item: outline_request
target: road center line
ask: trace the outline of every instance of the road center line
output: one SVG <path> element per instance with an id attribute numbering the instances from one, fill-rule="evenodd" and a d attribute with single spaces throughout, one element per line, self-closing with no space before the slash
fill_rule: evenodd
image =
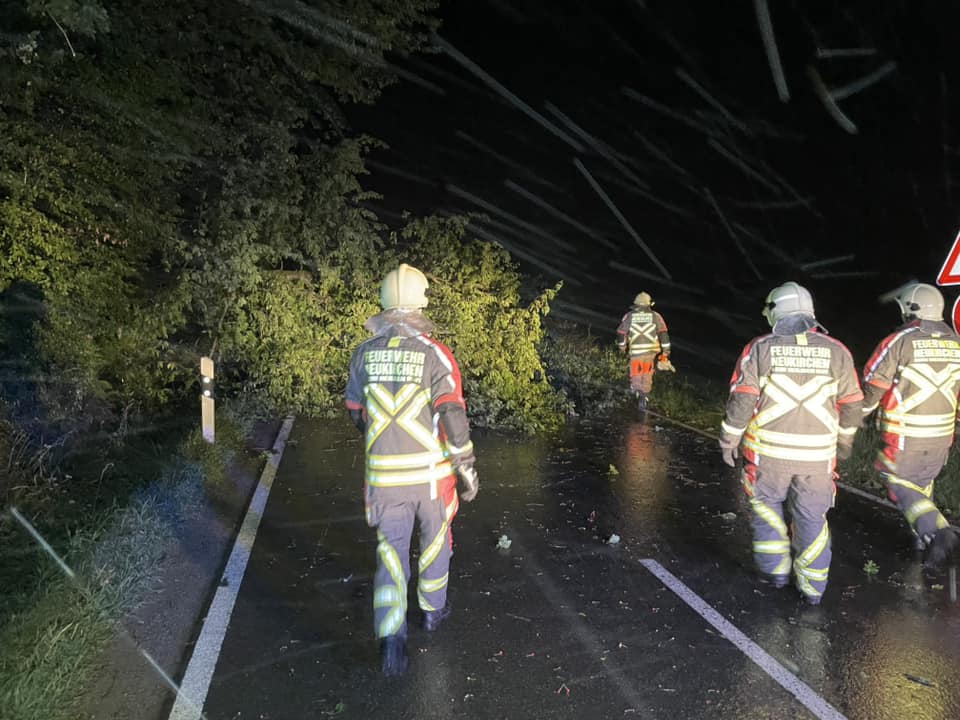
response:
<path id="1" fill-rule="evenodd" d="M 253 547 L 257 531 L 294 421 L 291 416 L 284 420 L 275 441 L 272 454 L 268 459 L 247 510 L 222 576 L 220 584 L 210 605 L 168 720 L 198 720 L 203 716 L 202 711 L 242 581 Z"/>
<path id="2" fill-rule="evenodd" d="M 731 642 L 774 680 L 791 694 L 820 720 L 846 720 L 845 716 L 838 711 L 810 687 L 787 669 L 718 612 L 654 559 L 641 559 L 640 563 L 681 599 Z"/>

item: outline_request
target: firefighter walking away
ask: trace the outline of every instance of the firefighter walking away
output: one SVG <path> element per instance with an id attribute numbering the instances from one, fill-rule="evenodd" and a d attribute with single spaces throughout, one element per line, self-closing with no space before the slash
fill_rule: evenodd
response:
<path id="1" fill-rule="evenodd" d="M 754 559 L 760 573 L 776 587 L 787 586 L 792 572 L 795 584 L 809 604 L 818 605 L 827 585 L 831 554 L 831 541 L 826 515 L 834 502 L 836 457 L 848 458 L 862 417 L 862 395 L 852 356 L 843 344 L 827 335 L 817 323 L 811 294 L 799 284 L 790 281 L 768 293 L 763 313 L 773 331 L 748 342 L 732 374 L 730 393 L 721 429 L 720 446 L 724 462 L 733 468 L 742 448 L 742 485 L 750 501 Z"/>
<path id="2" fill-rule="evenodd" d="M 415 520 L 420 526 L 417 595 L 425 630 L 432 633 L 450 613 L 447 591 L 452 543 L 451 525 L 458 508 L 457 477 L 465 488 L 460 498 L 469 503 L 478 493 L 478 480 L 458 364 L 448 347 L 432 338 L 433 324 L 421 311 L 427 306 L 428 281 L 421 271 L 403 263 L 384 277 L 380 293 L 382 312 L 368 319 L 364 327 L 374 335 L 352 353 L 345 403 L 357 428 L 364 434 L 366 463 L 364 489 L 367 523 L 378 531 L 377 568 L 374 580 L 374 617 L 376 637 L 380 640 L 382 671 L 388 677 L 406 672 L 407 601 L 410 572 L 410 546 Z"/>
<path id="3" fill-rule="evenodd" d="M 646 291 L 636 295 L 632 307 L 623 317 L 617 331 L 617 346 L 629 355 L 629 370 L 630 386 L 638 401 L 638 407 L 642 410 L 646 408 L 648 397 L 652 389 L 654 370 L 675 372 L 675 368 L 669 359 L 671 348 L 667 326 L 661 314 L 653 310 L 654 301 Z"/>
<path id="4" fill-rule="evenodd" d="M 914 534 L 917 549 L 924 552 L 926 565 L 935 569 L 944 566 L 956 552 L 959 528 L 951 527 L 932 500 L 934 481 L 946 462 L 954 437 L 957 418 L 958 391 L 960 387 L 960 338 L 942 321 L 944 302 L 940 291 L 931 285 L 915 283 L 902 289 L 896 297 L 904 324 L 879 344 L 864 368 L 865 415 L 876 410 L 882 445 L 877 454 L 875 465 L 885 482 L 889 496 L 902 511 Z"/>

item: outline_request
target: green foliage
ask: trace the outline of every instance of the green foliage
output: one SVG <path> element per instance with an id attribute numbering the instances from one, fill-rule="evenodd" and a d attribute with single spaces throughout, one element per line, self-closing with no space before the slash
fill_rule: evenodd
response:
<path id="1" fill-rule="evenodd" d="M 310 277 L 290 277 L 279 275 L 268 279 L 251 295 L 224 337 L 224 355 L 242 358 L 246 392 L 256 393 L 270 406 L 283 411 L 318 413 L 340 406 L 352 348 L 367 338 L 362 323 L 379 308 L 371 301 L 375 294 L 369 291 L 364 298 L 335 268 L 327 266 L 317 282 Z"/>
<path id="2" fill-rule="evenodd" d="M 946 514 L 953 518 L 955 523 L 960 521 L 960 447 L 955 443 L 949 456 L 948 461 L 941 473 L 937 478 L 934 490 L 934 498 L 941 510 Z"/>
<path id="3" fill-rule="evenodd" d="M 184 441 L 179 449 L 179 454 L 189 462 L 196 465 L 206 483 L 218 484 L 225 482 L 230 462 L 244 448 L 245 438 L 241 433 L 240 428 L 231 420 L 229 412 L 219 412 L 215 429 L 216 442 L 211 444 L 204 440 L 200 427 L 193 430 Z"/>
<path id="4" fill-rule="evenodd" d="M 541 348 L 541 352 L 552 384 L 565 394 L 575 407 L 578 414 L 589 416 L 608 412 L 620 402 L 627 386 L 627 368 L 623 354 L 612 345 L 588 334 L 579 326 L 568 322 L 552 321 Z"/>
<path id="5" fill-rule="evenodd" d="M 101 4 L 92 0 L 27 0 L 26 7 L 28 12 L 39 19 L 46 17 L 65 28 L 89 37 L 109 31 L 109 19 L 108 14 Z"/>
<path id="6" fill-rule="evenodd" d="M 478 424 L 516 428 L 531 432 L 550 430 L 560 426 L 566 406 L 565 399 L 546 382 L 545 370 L 539 354 L 539 346 L 544 336 L 542 319 L 549 311 L 549 303 L 561 286 L 544 291 L 525 307 L 521 304 L 520 291 L 521 276 L 506 251 L 494 245 L 466 238 L 466 230 L 469 218 L 431 218 L 411 221 L 401 235 L 408 248 L 403 256 L 426 273 L 431 283 L 431 296 L 427 314 L 438 326 L 437 337 L 451 347 L 460 365 L 471 416 Z"/>
<path id="7" fill-rule="evenodd" d="M 429 15 L 435 0 L 356 0 L 347 6 L 224 2 L 140 1 L 106 6 L 95 0 L 0 0 L 6 30 L 0 37 L 0 292 L 14 283 L 29 283 L 42 290 L 43 311 L 34 345 L 52 381 L 37 391 L 53 415 L 89 417 L 92 406 L 120 408 L 134 401 L 156 407 L 192 383 L 197 359 L 238 316 L 258 314 L 247 306 L 249 298 L 263 299 L 274 270 L 306 269 L 323 274 L 332 268 L 348 283 L 372 271 L 357 264 L 375 264 L 378 224 L 358 203 L 368 197 L 358 183 L 369 138 L 348 138 L 334 96 L 370 103 L 393 78 L 383 57 L 417 51 L 437 22 Z M 268 363 L 255 352 L 248 358 L 237 351 L 255 348 L 255 339 L 234 335 L 228 365 L 258 375 Z M 279 402 L 290 401 L 290 390 L 274 389 Z"/>

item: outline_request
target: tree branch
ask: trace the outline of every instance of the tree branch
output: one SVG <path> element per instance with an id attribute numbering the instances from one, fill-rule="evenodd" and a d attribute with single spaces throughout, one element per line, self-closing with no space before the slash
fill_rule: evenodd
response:
<path id="1" fill-rule="evenodd" d="M 47 14 L 56 25 L 63 35 L 70 50 L 72 57 L 76 58 L 76 53 L 74 48 L 65 30 L 51 13 L 47 10 Z"/>

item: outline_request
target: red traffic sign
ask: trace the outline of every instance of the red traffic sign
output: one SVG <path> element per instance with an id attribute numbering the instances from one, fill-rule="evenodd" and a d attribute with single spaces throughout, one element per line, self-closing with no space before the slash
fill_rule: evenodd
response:
<path id="1" fill-rule="evenodd" d="M 955 332 L 960 336 L 960 297 L 958 297 L 953 306 L 952 313 L 951 311 L 952 324 Z"/>
<path id="2" fill-rule="evenodd" d="M 944 263 L 937 278 L 937 284 L 941 286 L 960 285 L 960 234 L 959 232 Z"/>

